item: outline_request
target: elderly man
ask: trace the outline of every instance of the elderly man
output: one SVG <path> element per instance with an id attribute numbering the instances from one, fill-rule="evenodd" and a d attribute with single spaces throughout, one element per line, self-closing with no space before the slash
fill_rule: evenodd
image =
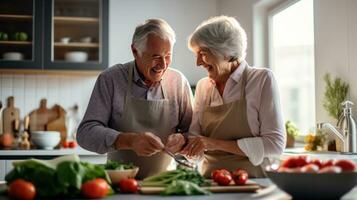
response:
<path id="1" fill-rule="evenodd" d="M 78 143 L 84 148 L 99 153 L 108 153 L 108 159 L 132 163 L 140 168 L 138 178 L 143 178 L 166 170 L 172 159 L 162 151 L 165 148 L 173 152 L 179 151 L 185 140 L 182 132 L 186 132 L 189 128 L 192 116 L 192 93 L 188 81 L 179 71 L 169 68 L 172 58 L 173 46 L 175 42 L 175 34 L 171 27 L 162 19 L 149 19 L 137 27 L 133 36 L 131 48 L 135 60 L 124 64 L 118 64 L 106 70 L 100 74 L 97 80 L 85 115 L 78 129 L 77 137 Z"/>

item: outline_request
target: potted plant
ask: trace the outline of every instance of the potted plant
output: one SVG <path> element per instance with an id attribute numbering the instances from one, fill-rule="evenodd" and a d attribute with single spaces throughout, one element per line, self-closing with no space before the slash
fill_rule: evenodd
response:
<path id="1" fill-rule="evenodd" d="M 295 139 L 295 137 L 299 134 L 299 130 L 297 128 L 294 123 L 288 120 L 287 122 L 286 120 L 285 127 L 287 135 L 287 137 L 286 148 L 290 148 L 294 147 Z"/>

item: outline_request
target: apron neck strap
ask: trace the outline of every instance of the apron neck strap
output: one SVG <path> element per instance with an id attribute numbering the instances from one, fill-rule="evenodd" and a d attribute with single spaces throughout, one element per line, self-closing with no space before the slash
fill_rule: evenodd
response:
<path id="1" fill-rule="evenodd" d="M 127 98 L 131 96 L 132 84 L 133 80 L 132 82 L 133 78 L 134 66 L 132 65 L 130 65 L 128 71 L 128 86 L 126 94 L 126 97 L 124 98 L 129 99 Z"/>
<path id="2" fill-rule="evenodd" d="M 247 80 L 247 76 L 248 66 L 245 66 L 245 68 L 242 74 L 242 82 L 241 80 L 242 84 L 241 97 L 241 99 L 245 98 L 245 88 Z"/>

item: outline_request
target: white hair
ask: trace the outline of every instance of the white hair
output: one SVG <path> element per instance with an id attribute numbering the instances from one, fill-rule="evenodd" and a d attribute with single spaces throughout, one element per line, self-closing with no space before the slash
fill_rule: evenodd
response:
<path id="1" fill-rule="evenodd" d="M 165 21 L 161 19 L 148 19 L 143 23 L 137 26 L 133 35 L 132 42 L 132 43 L 138 51 L 139 56 L 140 54 L 146 50 L 147 46 L 147 39 L 150 34 L 153 34 L 165 40 L 169 40 L 172 46 L 174 45 L 176 41 L 176 37 L 175 33 L 168 23 Z"/>
<path id="2" fill-rule="evenodd" d="M 235 18 L 226 16 L 218 16 L 209 19 L 201 23 L 196 29 L 189 37 L 188 44 L 189 49 L 192 50 L 196 47 L 203 48 L 207 48 L 210 52 L 216 56 L 223 58 L 228 58 L 230 61 L 237 60 L 240 62 L 244 60 L 246 56 L 247 42 L 247 37 L 246 33 L 239 23 Z"/>

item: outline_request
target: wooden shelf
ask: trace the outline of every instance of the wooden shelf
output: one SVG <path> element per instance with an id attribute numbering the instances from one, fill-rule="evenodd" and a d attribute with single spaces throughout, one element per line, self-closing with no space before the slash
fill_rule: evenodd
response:
<path id="1" fill-rule="evenodd" d="M 99 22 L 99 18 L 83 17 L 69 17 L 55 16 L 54 18 L 54 22 L 57 24 L 98 24 Z"/>
<path id="2" fill-rule="evenodd" d="M 32 41 L 0 41 L 0 44 L 7 45 L 32 45 Z"/>
<path id="3" fill-rule="evenodd" d="M 91 48 L 98 48 L 99 46 L 99 44 L 97 43 L 87 43 L 73 42 L 66 44 L 58 42 L 55 42 L 54 46 L 57 47 L 70 48 L 74 47 Z"/>
<path id="4" fill-rule="evenodd" d="M 6 20 L 21 21 L 28 21 L 33 19 L 33 16 L 31 15 L 14 15 L 4 14 L 0 14 L 0 20 Z"/>

